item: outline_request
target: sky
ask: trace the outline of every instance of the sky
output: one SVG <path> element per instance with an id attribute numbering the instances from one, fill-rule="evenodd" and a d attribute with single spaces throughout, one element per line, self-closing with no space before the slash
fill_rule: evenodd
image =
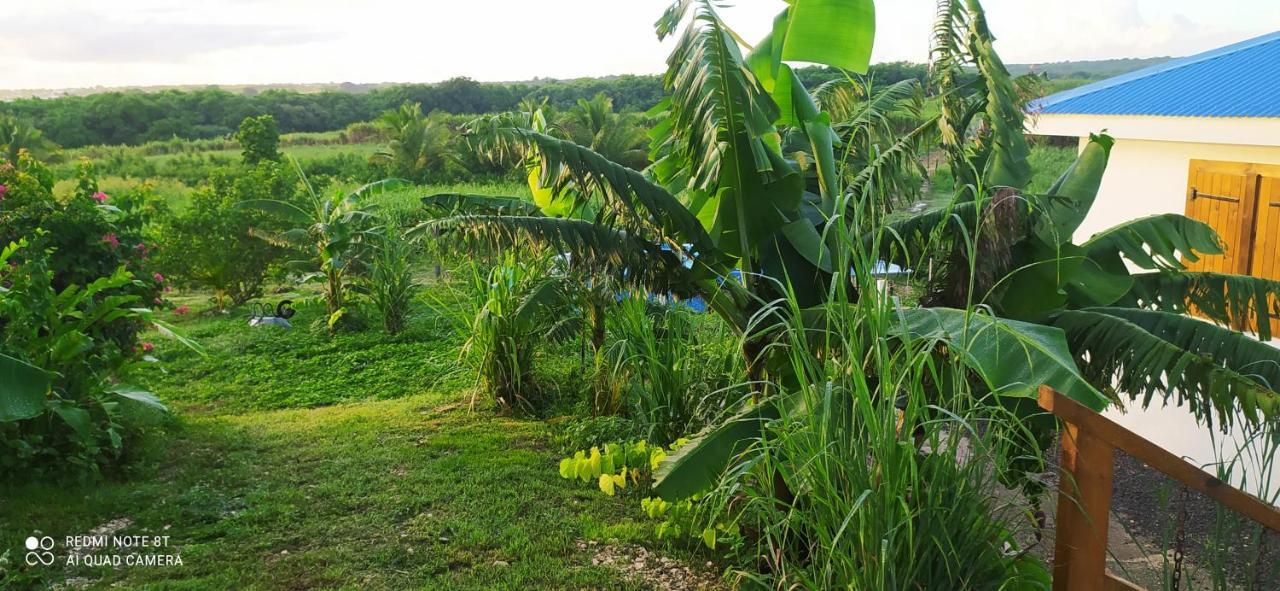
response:
<path id="1" fill-rule="evenodd" d="M 434 82 L 461 75 L 488 82 L 661 72 L 671 42 L 658 44 L 651 25 L 669 0 L 0 0 L 0 89 L 18 89 L 203 84 Z M 1188 55 L 1280 29 L 1280 1 L 1261 0 L 985 0 L 999 52 L 1007 63 L 1035 63 L 1069 60 Z M 877 39 L 872 61 L 926 61 L 934 6 L 933 0 L 880 0 L 877 4 Z M 733 28 L 749 41 L 763 37 L 783 0 L 738 0 L 723 12 Z"/>

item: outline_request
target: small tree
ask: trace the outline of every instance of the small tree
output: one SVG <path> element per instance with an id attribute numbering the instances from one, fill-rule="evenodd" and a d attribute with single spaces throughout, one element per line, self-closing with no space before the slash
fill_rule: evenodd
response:
<path id="1" fill-rule="evenodd" d="M 255 165 L 263 161 L 271 161 L 280 162 L 283 158 L 278 149 L 279 143 L 279 135 L 277 123 L 273 116 L 269 114 L 265 114 L 255 117 L 247 117 L 242 121 L 238 130 L 234 137 L 241 144 L 243 160 L 246 164 Z"/>
<path id="2" fill-rule="evenodd" d="M 271 218 L 235 206 L 244 199 L 292 195 L 296 188 L 295 181 L 280 164 L 265 162 L 241 175 L 226 171 L 215 172 L 208 184 L 193 193 L 190 207 L 180 215 L 168 220 L 160 234 L 165 237 L 158 255 L 165 273 L 180 284 L 199 285 L 214 290 L 217 309 L 223 309 L 229 300 L 233 305 L 240 305 L 261 294 L 262 285 L 272 265 L 279 263 L 288 249 L 254 238 L 253 231 L 273 230 Z"/>

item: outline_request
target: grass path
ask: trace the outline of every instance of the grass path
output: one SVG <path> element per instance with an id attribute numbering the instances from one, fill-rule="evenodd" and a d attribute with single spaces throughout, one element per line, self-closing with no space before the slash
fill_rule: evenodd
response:
<path id="1" fill-rule="evenodd" d="M 55 537 L 85 533 L 111 520 L 128 519 L 131 523 L 121 534 L 169 535 L 184 565 L 164 567 L 41 569 L 43 583 L 76 577 L 97 579 L 96 587 L 123 581 L 129 589 L 149 584 L 174 589 L 252 588 L 273 589 L 349 588 L 375 589 L 628 588 L 615 571 L 590 566 L 590 556 L 579 555 L 574 540 L 602 532 L 602 522 L 627 522 L 626 506 L 559 481 L 541 423 L 471 413 L 433 395 L 396 401 L 187 419 L 175 435 L 145 452 L 160 456 L 155 463 L 121 481 L 83 487 L 30 485 L 17 489 L 0 511 L 5 548 L 19 548 L 25 536 L 36 530 Z"/>
<path id="2" fill-rule="evenodd" d="M 584 539 L 641 540 L 648 525 L 635 521 L 634 504 L 561 481 L 546 422 L 498 416 L 465 408 L 462 380 L 450 378 L 443 355 L 457 356 L 432 319 L 420 319 L 407 336 L 389 340 L 372 331 L 332 339 L 302 328 L 286 333 L 242 330 L 243 318 L 185 320 L 185 330 L 199 338 L 213 355 L 204 361 L 163 344 L 157 348 L 169 368 L 156 390 L 180 410 L 170 425 L 140 441 L 123 474 L 85 485 L 22 483 L 0 491 L 0 555 L 9 549 L 10 588 L 39 588 L 69 580 L 93 588 L 216 589 L 635 589 L 617 570 L 592 565 L 592 557 L 575 542 Z M 182 566 L 65 566 L 64 536 L 87 534 L 105 524 L 124 526 L 118 534 L 169 535 L 171 548 L 157 552 L 181 555 Z M 39 531 L 58 540 L 54 567 L 22 567 L 25 538 Z M 277 408 L 285 404 L 314 408 Z"/>

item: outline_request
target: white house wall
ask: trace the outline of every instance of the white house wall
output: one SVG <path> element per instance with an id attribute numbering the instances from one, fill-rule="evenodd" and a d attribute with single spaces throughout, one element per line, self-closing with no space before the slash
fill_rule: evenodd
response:
<path id="1" fill-rule="evenodd" d="M 1079 136 L 1081 149 L 1087 143 L 1089 133 L 1106 129 L 1116 140 L 1097 201 L 1076 235 L 1077 240 L 1085 240 L 1095 233 L 1125 221 L 1160 213 L 1184 213 L 1190 160 L 1195 159 L 1272 164 L 1280 164 L 1280 119 L 1237 119 L 1055 115 L 1038 117 L 1031 131 L 1036 135 Z"/>
<path id="2" fill-rule="evenodd" d="M 1268 118 L 1214 118 L 1086 115 L 1040 115 L 1032 116 L 1029 134 L 1082 137 L 1105 130 L 1113 138 L 1256 146 L 1280 146 L 1280 119 Z"/>
<path id="3" fill-rule="evenodd" d="M 1140 217 L 1162 213 L 1185 213 L 1189 161 L 1194 159 L 1271 164 L 1280 164 L 1280 146 L 1247 146 L 1216 144 L 1118 139 L 1113 149 L 1107 171 L 1104 176 L 1097 201 L 1075 237 L 1083 241 L 1093 234 L 1119 223 Z"/>

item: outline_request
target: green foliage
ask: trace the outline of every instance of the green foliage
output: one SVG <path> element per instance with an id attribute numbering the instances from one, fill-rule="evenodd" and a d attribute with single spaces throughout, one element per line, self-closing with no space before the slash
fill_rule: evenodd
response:
<path id="1" fill-rule="evenodd" d="M 1031 97 L 1020 97 L 1013 79 L 994 48 L 994 37 L 989 29 L 986 14 L 978 0 L 939 0 L 933 36 L 932 79 L 941 98 L 940 127 L 942 144 L 949 157 L 952 171 L 962 186 L 1024 188 L 1031 179 L 1032 171 L 1028 162 L 1029 148 L 1024 136 L 1022 104 Z M 977 78 L 969 81 L 966 68 L 976 69 Z"/>
<path id="2" fill-rule="evenodd" d="M 292 262 L 293 269 L 305 273 L 304 280 L 322 280 L 327 311 L 326 324 L 332 333 L 343 318 L 350 318 L 346 305 L 349 286 L 348 277 L 363 271 L 370 253 L 370 240 L 380 235 L 373 214 L 363 202 L 367 198 L 404 184 L 400 179 L 390 179 L 368 184 L 349 192 L 338 188 L 330 188 L 327 195 L 322 194 L 303 176 L 302 183 L 306 193 L 302 205 L 278 198 L 248 199 L 237 202 L 234 206 L 249 211 L 257 211 L 276 216 L 291 228 L 277 233 L 255 228 L 251 234 L 269 244 L 300 249 L 309 258 Z"/>
<path id="3" fill-rule="evenodd" d="M 737 340 L 731 329 L 714 318 L 702 317 L 678 305 L 651 305 L 643 298 L 631 296 L 607 312 L 611 337 L 599 354 L 609 374 L 605 384 L 617 387 L 609 392 L 618 399 L 610 405 L 597 404 L 596 408 L 612 406 L 624 412 L 649 441 L 670 442 L 686 434 L 697 432 L 715 419 L 720 409 L 735 402 L 731 397 L 741 389 L 732 388 L 739 381 L 742 372 L 740 355 L 735 346 Z"/>
<path id="4" fill-rule="evenodd" d="M 47 160 L 58 148 L 56 144 L 45 137 L 42 132 L 34 127 L 28 122 L 20 120 L 14 116 L 0 114 L 0 159 L 16 165 L 20 158 L 20 152 L 27 151 L 34 159 Z"/>
<path id="5" fill-rule="evenodd" d="M 283 263 L 290 250 L 286 247 L 256 239 L 254 233 L 279 231 L 286 227 L 281 221 L 238 207 L 239 202 L 255 199 L 293 200 L 299 191 L 297 177 L 281 164 L 266 160 L 251 168 L 227 168 L 214 172 L 206 184 L 192 194 L 189 205 L 181 212 L 163 219 L 158 235 L 162 237 L 157 257 L 161 269 L 181 285 L 206 288 L 213 292 L 216 306 L 222 310 L 227 304 L 240 305 L 261 294 L 264 282 L 273 268 Z"/>
<path id="6" fill-rule="evenodd" d="M 581 416 L 570 416 L 556 423 L 555 440 L 559 448 L 566 450 L 588 449 L 609 443 L 633 438 L 636 433 L 634 425 L 628 418 L 616 415 L 594 415 L 585 413 Z"/>
<path id="7" fill-rule="evenodd" d="M 45 166 L 24 153 L 16 166 L 0 163 L 0 184 L 6 187 L 0 206 L 0 245 L 27 240 L 26 255 L 15 257 L 15 263 L 25 256 L 38 257 L 50 252 L 43 262 L 51 274 L 51 287 L 58 292 L 74 285 L 85 286 L 124 267 L 139 280 L 117 287 L 120 291 L 136 297 L 141 306 L 159 305 L 166 278 L 156 274 L 150 255 L 155 246 L 148 230 L 154 212 L 154 201 L 145 189 L 110 196 L 99 191 L 92 167 L 82 162 L 77 188 L 68 199 L 60 200 L 53 196 L 51 175 Z M 108 329 L 123 347 L 133 347 L 136 322 L 122 319 Z"/>
<path id="8" fill-rule="evenodd" d="M 636 169 L 643 169 L 648 163 L 646 150 L 647 136 L 638 115 L 614 112 L 613 101 L 607 95 L 600 93 L 590 99 L 579 99 L 575 105 L 559 116 L 556 125 L 566 138 L 579 145 L 587 147 L 612 161 Z"/>
<path id="9" fill-rule="evenodd" d="M 386 331 L 393 335 L 404 329 L 411 304 L 418 286 L 413 280 L 410 260 L 413 253 L 412 248 L 408 243 L 398 236 L 391 234 L 382 238 L 377 247 L 377 252 L 373 255 L 366 287 L 368 295 L 379 315 Z"/>
<path id="10" fill-rule="evenodd" d="M 531 410 L 538 406 L 538 390 L 533 371 L 535 352 L 538 344 L 564 340 L 575 333 L 578 319 L 572 311 L 576 298 L 564 276 L 552 270 L 551 261 L 542 255 L 527 252 L 518 257 L 515 253 L 506 254 L 489 272 L 472 265 L 470 285 L 462 308 L 453 311 L 456 328 L 467 339 L 459 355 L 474 369 L 479 386 L 492 394 L 497 405 L 503 409 Z"/>
<path id="11" fill-rule="evenodd" d="M 461 77 L 434 84 L 406 84 L 348 92 L 327 91 L 310 93 L 273 89 L 257 93 L 235 93 L 213 88 L 188 91 L 145 92 L 141 91 L 109 92 L 52 99 L 19 99 L 0 103 L 0 113 L 17 116 L 46 131 L 51 139 L 67 147 L 94 145 L 136 145 L 148 142 L 163 142 L 175 137 L 192 140 L 224 138 L 234 133 L 243 119 L 266 114 L 275 117 L 282 133 L 335 131 L 373 118 L 406 102 L 421 104 L 423 112 L 440 111 L 463 116 L 512 110 L 525 97 L 545 97 L 557 108 L 569 108 L 579 100 L 605 92 L 620 110 L 645 111 L 661 99 L 661 86 L 657 77 L 625 75 L 607 78 L 560 81 L 542 80 L 516 84 L 480 83 Z"/>
<path id="12" fill-rule="evenodd" d="M 282 156 L 279 150 L 279 133 L 276 121 L 273 116 L 267 114 L 254 117 L 247 117 L 240 124 L 234 138 L 242 147 L 242 161 L 249 166 L 255 166 L 264 161 L 282 161 Z"/>
<path id="13" fill-rule="evenodd" d="M 399 177 L 415 181 L 425 181 L 428 175 L 442 173 L 450 162 L 451 156 L 449 146 L 451 132 L 438 117 L 423 115 L 420 104 L 406 102 L 397 109 L 385 112 L 377 120 L 389 140 L 388 148 L 375 154 L 375 158 L 388 163 L 392 174 Z"/>
<path id="14" fill-rule="evenodd" d="M 4 403 L 0 411 L 0 466 L 8 473 L 24 472 L 29 475 L 92 474 L 120 457 L 129 431 L 122 416 L 121 404 L 139 404 L 164 411 L 164 407 L 153 394 L 128 384 L 151 343 L 133 344 L 133 333 L 121 330 L 122 325 L 136 330 L 150 313 L 129 289 L 143 284 L 122 267 L 83 286 L 74 284 L 56 291 L 48 261 L 56 256 L 56 251 L 35 252 L 24 242 L 10 244 L 0 255 L 0 373 L 6 380 L 0 390 Z"/>
<path id="15" fill-rule="evenodd" d="M 685 439 L 678 439 L 668 447 L 652 445 L 643 439 L 635 441 L 606 444 L 579 451 L 559 461 L 560 478 L 593 484 L 607 496 L 625 494 L 633 498 L 639 496 L 642 513 L 655 523 L 654 534 L 658 539 L 683 542 L 697 541 L 712 549 L 737 545 L 742 541 L 735 523 L 713 523 L 703 527 L 699 525 L 703 516 L 698 515 L 701 495 L 675 501 L 670 501 L 648 495 L 652 473 L 670 453 L 674 453 L 689 442 Z"/>

